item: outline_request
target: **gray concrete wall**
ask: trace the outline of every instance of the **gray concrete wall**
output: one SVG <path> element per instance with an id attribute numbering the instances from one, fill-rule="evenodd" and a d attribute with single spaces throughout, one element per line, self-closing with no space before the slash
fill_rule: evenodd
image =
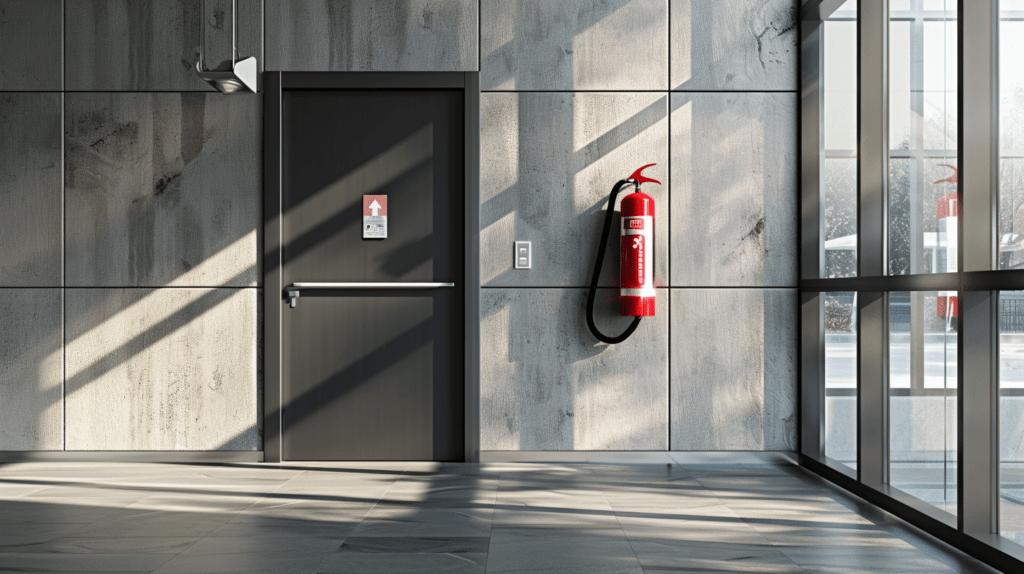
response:
<path id="1" fill-rule="evenodd" d="M 484 450 L 792 449 L 795 407 L 796 67 L 794 0 L 238 0 L 238 51 L 259 58 L 261 69 L 296 71 L 481 71 L 482 438 Z M 260 362 L 262 95 L 222 96 L 191 72 L 200 50 L 213 68 L 229 58 L 230 1 L 171 0 L 33 0 L 0 0 L 0 130 L 19 145 L 0 145 L 0 244 L 0 280 L 0 450 L 257 450 L 262 447 Z M 608 189 L 643 163 L 665 184 L 647 189 L 658 201 L 658 312 L 625 344 L 610 348 L 591 339 L 582 311 Z M 616 252 L 613 248 L 602 279 L 598 321 L 611 332 L 626 324 L 615 315 Z M 534 270 L 511 270 L 512 241 L 534 241 Z"/>
<path id="2" fill-rule="evenodd" d="M 262 179 L 262 95 L 227 97 L 215 92 L 192 73 L 198 52 L 205 51 L 209 68 L 230 58 L 231 0 L 209 0 L 203 15 L 200 0 L 80 0 L 73 2 L 0 0 L 0 130 L 5 136 L 0 155 L 0 285 L 0 450 L 255 450 L 262 449 L 258 350 Z M 262 0 L 238 0 L 239 53 L 264 58 Z"/>
<path id="3" fill-rule="evenodd" d="M 761 0 L 481 0 L 481 174 L 482 364 L 481 447 L 486 450 L 788 450 L 796 447 L 796 199 L 797 103 L 796 0 Z M 656 281 L 661 286 L 657 314 L 624 343 L 612 347 L 596 341 L 585 326 L 585 298 L 610 187 L 645 163 L 659 164 L 647 172 L 664 184 L 645 188 L 657 201 Z M 601 290 L 597 320 L 615 334 L 629 322 L 616 317 L 614 288 Z M 533 242 L 533 270 L 513 270 L 512 248 L 516 239 Z M 613 237 L 600 284 L 613 288 L 618 278 L 617 237 Z"/>

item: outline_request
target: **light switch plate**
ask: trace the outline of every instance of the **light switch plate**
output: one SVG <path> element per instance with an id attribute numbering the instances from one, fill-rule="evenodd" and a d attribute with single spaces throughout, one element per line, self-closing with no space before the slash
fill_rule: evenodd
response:
<path id="1" fill-rule="evenodd" d="M 515 251 L 514 255 L 515 261 L 514 269 L 530 269 L 532 265 L 532 249 L 530 241 L 515 241 Z"/>

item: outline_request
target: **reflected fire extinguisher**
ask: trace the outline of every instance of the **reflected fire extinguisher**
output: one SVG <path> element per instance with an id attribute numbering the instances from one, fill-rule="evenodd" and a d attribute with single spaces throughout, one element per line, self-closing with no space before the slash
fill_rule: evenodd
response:
<path id="1" fill-rule="evenodd" d="M 956 273 L 958 269 L 958 228 L 959 206 L 956 192 L 952 192 L 938 200 L 936 205 L 937 225 L 935 260 L 935 271 L 939 273 Z M 953 319 L 958 317 L 958 297 L 955 291 L 938 292 L 937 303 L 937 315 L 946 319 L 948 331 Z M 935 184 L 944 183 L 958 184 L 958 171 L 956 167 L 946 164 L 940 164 L 953 170 L 953 175 L 935 182 Z"/>
<path id="2" fill-rule="evenodd" d="M 643 170 L 657 164 L 648 164 L 638 169 L 628 178 L 617 182 L 610 193 L 608 207 L 587 301 L 587 320 L 589 329 L 598 340 L 610 344 L 620 343 L 628 338 L 635 330 L 644 316 L 655 316 L 656 294 L 653 275 L 654 261 L 654 240 L 655 206 L 653 198 L 640 190 L 641 184 L 649 182 L 661 185 L 659 181 L 643 176 Z M 623 333 L 615 337 L 610 337 L 600 332 L 594 320 L 594 309 L 597 288 L 612 224 L 616 198 L 623 186 L 634 185 L 634 192 L 624 197 L 621 204 L 620 247 L 620 295 L 621 315 L 636 317 Z"/>

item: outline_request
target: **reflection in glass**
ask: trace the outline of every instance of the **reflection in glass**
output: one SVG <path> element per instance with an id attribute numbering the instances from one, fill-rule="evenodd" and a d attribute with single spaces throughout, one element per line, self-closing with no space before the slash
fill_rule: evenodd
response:
<path id="1" fill-rule="evenodd" d="M 855 469 L 857 465 L 857 351 L 856 292 L 833 292 L 823 294 L 825 321 L 825 438 L 826 456 L 831 462 L 839 463 Z"/>
<path id="2" fill-rule="evenodd" d="M 889 273 L 893 275 L 956 272 L 957 268 L 957 116 L 957 2 L 953 0 L 909 0 L 902 3 L 890 2 L 889 75 Z"/>
<path id="3" fill-rule="evenodd" d="M 825 152 L 823 163 L 823 202 L 825 233 L 825 262 L 824 277 L 828 278 L 857 276 L 857 176 L 856 172 L 857 128 L 857 40 L 856 3 L 848 0 L 823 23 L 823 76 L 824 103 L 823 136 Z"/>
<path id="4" fill-rule="evenodd" d="M 999 528 L 1000 534 L 1020 544 L 1024 544 L 1024 291 L 1000 292 L 999 331 L 1000 438 L 1000 487 Z"/>
<path id="5" fill-rule="evenodd" d="M 1015 269 L 1024 268 L 1024 68 L 1015 57 L 999 57 L 999 126 L 1000 152 L 999 203 L 999 269 Z M 1024 48 L 1024 0 L 1001 0 L 1000 5 L 1000 17 L 998 34 L 1001 54 L 1020 54 Z"/>
<path id="6" fill-rule="evenodd" d="M 890 339 L 889 386 L 890 485 L 953 514 L 957 513 L 957 340 L 955 310 L 947 294 L 932 292 L 894 292 L 889 295 L 889 335 Z"/>

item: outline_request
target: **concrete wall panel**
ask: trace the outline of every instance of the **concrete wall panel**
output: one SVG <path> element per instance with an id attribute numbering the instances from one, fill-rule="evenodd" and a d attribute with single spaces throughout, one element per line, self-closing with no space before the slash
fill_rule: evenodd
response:
<path id="1" fill-rule="evenodd" d="M 261 218 L 262 148 L 260 99 L 254 96 L 229 97 L 218 94 L 67 94 L 66 99 L 66 137 L 67 281 L 71 286 L 254 286 L 260 277 L 257 255 Z"/>
<path id="2" fill-rule="evenodd" d="M 582 0 L 571 2 L 539 0 L 483 0 L 481 4 L 481 89 L 489 90 L 666 90 L 668 77 L 668 8 L 666 0 Z"/>
<path id="3" fill-rule="evenodd" d="M 266 0 L 267 26 L 267 69 L 291 71 L 474 71 L 478 69 L 478 3 L 474 0 L 399 0 L 386 2 L 341 0 Z"/>
<path id="4" fill-rule="evenodd" d="M 5 141 L 0 146 L 0 263 L 0 286 L 62 286 L 62 221 L 61 94 L 9 93 L 0 95 L 0 133 Z"/>
<path id="5" fill-rule="evenodd" d="M 199 53 L 204 46 L 203 25 L 206 33 L 205 49 L 207 69 L 221 68 L 231 58 L 230 41 L 232 26 L 231 0 L 207 0 L 204 14 L 201 0 L 77 0 L 66 3 L 66 90 L 107 91 L 153 90 L 174 91 L 211 91 L 215 90 L 196 76 L 194 71 Z M 263 0 L 238 0 L 237 43 L 239 59 L 254 55 L 263 71 Z"/>
<path id="6" fill-rule="evenodd" d="M 484 289 L 481 298 L 482 334 L 481 349 L 481 448 L 485 450 L 663 450 L 667 449 L 668 385 L 668 298 L 665 290 L 659 290 L 657 318 L 647 318 L 626 342 L 611 346 L 597 342 L 588 330 L 585 315 L 586 289 Z M 615 290 L 602 288 L 598 293 L 597 322 L 604 332 L 613 335 L 623 332 L 630 320 L 619 316 Z"/>
<path id="7" fill-rule="evenodd" d="M 770 94 L 736 93 L 694 94 L 672 93 L 672 179 L 674 188 L 672 212 L 672 286 L 797 286 L 797 103 L 795 94 Z"/>
<path id="8" fill-rule="evenodd" d="M 66 390 L 67 450 L 253 450 L 261 448 L 257 367 L 257 289 L 71 289 L 67 291 Z"/>
<path id="9" fill-rule="evenodd" d="M 0 451 L 25 450 L 61 450 L 63 446 L 63 414 L 62 293 L 60 289 L 0 289 Z"/>
<path id="10" fill-rule="evenodd" d="M 591 93 L 490 93 L 481 95 L 481 275 L 484 286 L 589 286 L 605 214 L 604 210 L 611 187 L 643 164 L 659 163 L 645 173 L 661 181 L 663 185 L 646 184 L 643 190 L 657 201 L 659 239 L 656 243 L 655 276 L 663 285 L 668 273 L 668 180 L 667 173 L 668 141 L 667 98 L 665 94 Z M 616 217 L 602 276 L 602 285 L 618 285 L 618 221 Z M 516 240 L 532 241 L 534 267 L 530 270 L 513 270 L 513 245 Z"/>
<path id="11" fill-rule="evenodd" d="M 711 90 L 797 90 L 797 27 L 799 11 L 799 0 L 671 0 L 671 84 L 673 90 L 700 91 Z"/>
<path id="12" fill-rule="evenodd" d="M 62 47 L 62 0 L 0 0 L 0 91 L 56 91 L 62 89 L 63 68 Z"/>
<path id="13" fill-rule="evenodd" d="M 681 289 L 672 291 L 672 357 L 671 361 L 672 409 L 671 450 L 796 450 L 797 411 L 796 391 L 797 295 L 796 290 L 711 290 Z"/>

